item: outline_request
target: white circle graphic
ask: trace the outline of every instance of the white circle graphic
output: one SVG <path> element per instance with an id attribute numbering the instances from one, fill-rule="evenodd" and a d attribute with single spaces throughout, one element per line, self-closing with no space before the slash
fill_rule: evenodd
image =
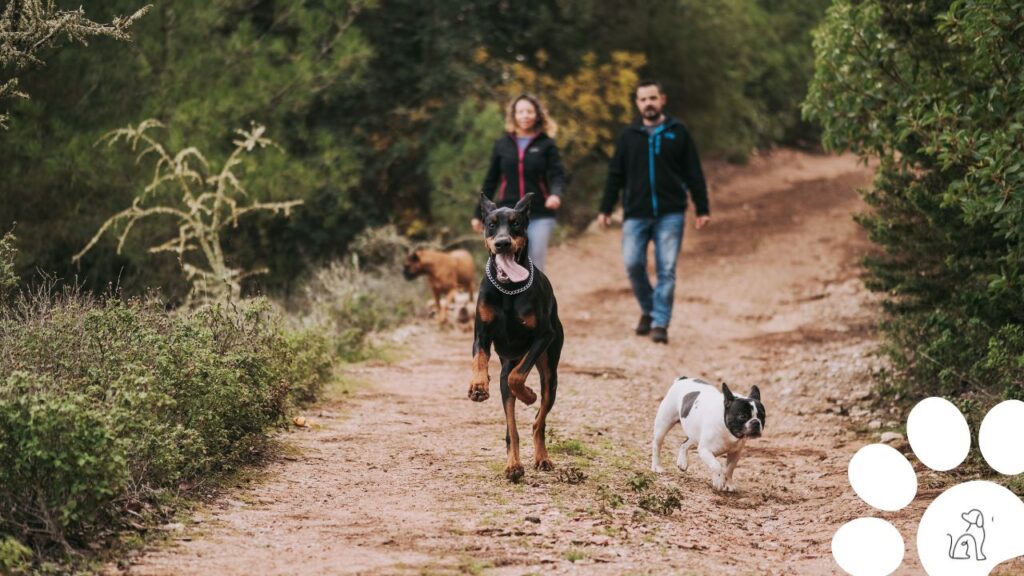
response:
<path id="1" fill-rule="evenodd" d="M 909 461 L 899 452 L 890 446 L 882 444 L 872 444 L 861 448 L 850 461 L 848 471 L 850 484 L 859 497 L 868 504 L 880 510 L 891 511 L 900 510 L 912 501 L 917 492 L 917 477 Z"/>
<path id="2" fill-rule="evenodd" d="M 1003 475 L 1015 475 L 1024 472 L 1024 445 L 1021 441 L 1021 427 L 1024 422 L 1024 402 L 1017 400 L 1007 400 L 994 407 L 986 414 L 979 431 L 979 444 L 982 454 L 989 465 Z"/>
<path id="3" fill-rule="evenodd" d="M 898 530 L 890 523 L 882 519 L 870 517 L 861 517 L 846 523 L 836 531 L 831 543 L 833 556 L 838 565 L 849 574 L 856 576 L 884 576 L 892 573 L 899 567 L 904 557 L 905 543 Z"/>
<path id="4" fill-rule="evenodd" d="M 909 414 L 907 422 L 907 436 L 914 453 L 920 461 L 930 468 L 937 471 L 948 471 L 962 463 L 970 451 L 971 439 L 969 427 L 963 415 L 956 406 L 944 398 L 931 397 L 923 400 L 916 405 Z"/>

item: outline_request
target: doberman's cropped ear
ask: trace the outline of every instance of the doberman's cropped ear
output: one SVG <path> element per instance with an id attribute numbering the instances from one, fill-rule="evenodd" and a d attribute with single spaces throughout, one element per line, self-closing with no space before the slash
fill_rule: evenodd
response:
<path id="1" fill-rule="evenodd" d="M 485 217 L 493 211 L 497 209 L 497 205 L 488 198 L 485 194 L 481 193 L 480 198 L 480 206 L 482 215 Z"/>
<path id="2" fill-rule="evenodd" d="M 518 201 L 514 208 L 517 213 L 521 213 L 529 216 L 532 203 L 532 199 L 535 194 L 531 192 L 526 194 L 525 194 L 523 198 Z"/>
<path id="3" fill-rule="evenodd" d="M 754 385 L 750 393 L 749 397 L 754 400 L 760 401 L 761 400 L 760 393 L 759 389 L 757 385 Z"/>
<path id="4" fill-rule="evenodd" d="M 722 391 L 724 398 L 724 402 L 726 406 L 727 406 L 735 400 L 735 396 L 724 382 L 722 384 Z"/>

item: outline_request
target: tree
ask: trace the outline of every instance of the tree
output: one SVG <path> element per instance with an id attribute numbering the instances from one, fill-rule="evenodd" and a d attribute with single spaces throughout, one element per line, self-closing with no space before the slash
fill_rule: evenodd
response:
<path id="1" fill-rule="evenodd" d="M 17 74 L 32 65 L 42 65 L 43 61 L 36 55 L 41 51 L 55 45 L 60 37 L 64 37 L 68 41 L 87 45 L 88 39 L 96 37 L 108 37 L 124 41 L 130 40 L 129 28 L 149 10 L 149 6 L 140 9 L 128 17 L 115 17 L 110 24 L 100 24 L 87 19 L 81 7 L 76 10 L 57 10 L 53 0 L 10 0 L 0 16 L 0 69 L 13 70 L 14 76 L 0 80 L 0 101 L 11 97 L 28 98 L 27 94 L 18 89 L 19 83 Z M 0 127 L 6 128 L 9 114 L 0 112 Z"/>
<path id="2" fill-rule="evenodd" d="M 148 248 L 151 253 L 170 252 L 175 254 L 191 287 L 187 303 L 199 303 L 237 300 L 241 293 L 241 281 L 247 276 L 268 272 L 264 269 L 247 272 L 227 265 L 223 248 L 222 231 L 237 227 L 239 218 L 251 212 L 264 211 L 287 215 L 303 201 L 293 200 L 266 203 L 251 198 L 236 173 L 243 161 L 243 155 L 274 144 L 264 136 L 265 127 L 254 124 L 249 131 L 235 130 L 241 138 L 233 141 L 234 149 L 220 169 L 214 169 L 203 153 L 194 147 L 187 147 L 174 154 L 147 132 L 154 128 L 164 128 L 158 121 L 148 120 L 137 125 L 116 130 L 103 137 L 109 145 L 123 140 L 135 151 L 142 145 L 139 159 L 151 155 L 156 159 L 152 180 L 136 197 L 131 206 L 107 219 L 90 241 L 73 259 L 77 261 L 96 244 L 106 231 L 120 229 L 118 236 L 118 252 L 122 249 L 131 230 L 138 222 L 153 216 L 170 216 L 177 224 L 178 234 L 161 244 Z M 199 263 L 185 259 L 190 251 L 200 254 Z"/>
<path id="3" fill-rule="evenodd" d="M 51 57 L 45 74 L 28 69 L 21 82 L 34 99 L 16 102 L 12 109 L 22 118 L 0 143 L 0 222 L 18 221 L 21 273 L 41 269 L 100 291 L 115 279 L 128 294 L 158 285 L 172 301 L 183 298 L 191 287 L 181 281 L 178 262 L 164 254 L 150 254 L 145 246 L 128 244 L 119 255 L 108 237 L 73 266 L 72 257 L 108 217 L 132 202 L 141 173 L 132 155 L 97 154 L 94 143 L 111 129 L 155 117 L 168 127 L 164 143 L 175 150 L 190 145 L 202 150 L 213 164 L 222 162 L 233 150 L 224 133 L 258 119 L 290 154 L 266 156 L 247 178 L 249 193 L 264 202 L 298 198 L 306 202 L 288 221 L 256 215 L 242 223 L 225 246 L 226 257 L 239 269 L 271 268 L 275 275 L 263 279 L 267 284 L 297 277 L 317 251 L 342 244 L 335 231 L 343 227 L 361 171 L 360 151 L 353 128 L 357 115 L 341 120 L 322 115 L 324 110 L 359 89 L 371 51 L 354 22 L 373 3 L 364 0 L 208 2 L 197 0 L 160 0 L 132 29 L 137 41 L 129 52 L 108 43 L 97 43 L 88 51 L 62 51 Z M 139 0 L 112 0 L 94 9 L 97 20 L 134 9 Z M 162 237 L 177 230 L 163 219 L 139 223 L 138 234 Z"/>

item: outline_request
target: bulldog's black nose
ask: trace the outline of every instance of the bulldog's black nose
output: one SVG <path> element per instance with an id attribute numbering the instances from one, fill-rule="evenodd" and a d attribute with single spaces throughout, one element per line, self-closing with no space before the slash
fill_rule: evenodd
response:
<path id="1" fill-rule="evenodd" d="M 508 249 L 511 245 L 511 239 L 507 237 L 502 237 L 494 240 L 494 245 L 496 250 L 500 251 L 504 251 Z"/>

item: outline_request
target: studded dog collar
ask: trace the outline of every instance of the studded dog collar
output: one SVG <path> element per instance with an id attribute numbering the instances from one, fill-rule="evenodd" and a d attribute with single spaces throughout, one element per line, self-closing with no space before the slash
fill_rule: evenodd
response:
<path id="1" fill-rule="evenodd" d="M 500 292 L 510 296 L 519 294 L 529 289 L 532 285 L 535 277 L 534 270 L 534 266 L 531 258 L 527 257 L 529 265 L 529 277 L 524 286 L 513 290 L 509 290 L 505 288 L 496 281 L 492 272 L 492 264 L 495 265 L 493 256 L 490 256 L 485 269 L 486 276 L 492 285 Z"/>

